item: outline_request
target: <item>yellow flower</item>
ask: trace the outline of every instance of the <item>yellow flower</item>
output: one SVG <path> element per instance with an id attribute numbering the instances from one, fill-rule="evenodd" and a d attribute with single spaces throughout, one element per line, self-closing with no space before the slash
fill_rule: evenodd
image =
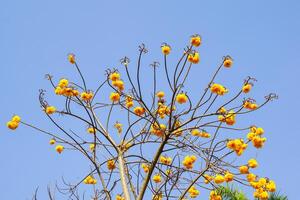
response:
<path id="1" fill-rule="evenodd" d="M 256 175 L 252 173 L 248 173 L 250 174 L 247 174 L 247 178 L 248 182 L 254 182 L 256 179 Z"/>
<path id="2" fill-rule="evenodd" d="M 45 108 L 45 112 L 49 115 L 52 114 L 56 112 L 56 108 L 53 106 L 48 106 Z"/>
<path id="3" fill-rule="evenodd" d="M 94 185 L 97 184 L 97 180 L 92 176 L 91 175 L 87 176 L 84 180 L 85 185 L 86 184 L 90 184 Z"/>
<path id="4" fill-rule="evenodd" d="M 260 135 L 262 135 L 264 133 L 264 129 L 260 127 L 258 127 L 255 132 L 255 134 Z"/>
<path id="5" fill-rule="evenodd" d="M 210 200 L 222 200 L 222 198 L 220 194 L 218 194 L 218 192 L 214 190 L 213 189 L 210 193 Z"/>
<path id="6" fill-rule="evenodd" d="M 151 125 L 151 127 L 150 132 L 159 137 L 162 137 L 164 135 L 166 128 L 167 128 L 165 124 L 160 124 L 159 126 L 156 124 L 155 124 Z"/>
<path id="7" fill-rule="evenodd" d="M 160 92 L 157 92 L 156 96 L 161 99 L 162 98 L 166 95 L 165 94 L 163 91 L 158 91 Z"/>
<path id="8" fill-rule="evenodd" d="M 69 54 L 68 57 L 69 62 L 72 64 L 76 63 L 75 62 L 75 55 L 73 54 Z"/>
<path id="9" fill-rule="evenodd" d="M 183 165 L 188 169 L 192 169 L 193 167 L 193 165 L 197 158 L 195 158 L 197 157 L 193 155 L 191 156 L 186 156 L 183 161 Z"/>
<path id="10" fill-rule="evenodd" d="M 183 93 L 181 93 L 176 96 L 176 101 L 180 104 L 186 103 L 188 99 L 187 95 Z"/>
<path id="11" fill-rule="evenodd" d="M 90 92 L 82 92 L 81 94 L 81 98 L 85 101 L 90 101 L 93 97 L 93 93 L 89 91 Z"/>
<path id="12" fill-rule="evenodd" d="M 194 53 L 188 55 L 188 61 L 194 64 L 200 63 L 199 62 L 200 60 L 200 56 L 198 52 L 194 52 Z"/>
<path id="13" fill-rule="evenodd" d="M 56 142 L 56 140 L 54 138 L 50 140 L 49 143 L 50 145 L 54 145 Z"/>
<path id="14" fill-rule="evenodd" d="M 58 87 L 63 88 L 67 87 L 69 83 L 70 82 L 66 79 L 61 79 L 58 84 Z"/>
<path id="15" fill-rule="evenodd" d="M 120 135 L 122 132 L 122 127 L 123 125 L 121 123 L 117 122 L 114 124 L 114 126 L 117 130 Z"/>
<path id="16" fill-rule="evenodd" d="M 120 79 L 120 74 L 118 72 L 114 72 L 112 73 L 111 73 L 109 77 L 111 79 L 109 80 L 115 81 Z"/>
<path id="17" fill-rule="evenodd" d="M 223 86 L 219 84 L 215 83 L 213 84 L 212 84 L 210 88 L 211 92 L 221 96 L 228 92 L 228 90 Z"/>
<path id="18" fill-rule="evenodd" d="M 65 147 L 61 145 L 57 145 L 55 148 L 55 149 L 59 154 L 63 152 L 64 148 Z"/>
<path id="19" fill-rule="evenodd" d="M 245 166 L 240 166 L 240 168 L 239 169 L 241 174 L 248 174 L 249 173 L 249 169 L 248 166 L 244 165 Z"/>
<path id="20" fill-rule="evenodd" d="M 243 92 L 246 93 L 250 92 L 250 91 L 252 87 L 252 85 L 248 83 L 249 84 L 244 85 L 242 89 Z"/>
<path id="21" fill-rule="evenodd" d="M 234 175 L 232 173 L 228 172 L 226 172 L 224 176 L 226 182 L 230 182 L 233 181 Z"/>
<path id="22" fill-rule="evenodd" d="M 7 123 L 7 127 L 12 130 L 14 130 L 18 128 L 19 125 L 20 124 L 14 121 L 10 121 L 8 122 Z"/>
<path id="23" fill-rule="evenodd" d="M 144 163 L 143 162 L 142 167 L 145 173 L 148 173 L 150 168 L 149 165 L 148 165 Z"/>
<path id="24" fill-rule="evenodd" d="M 11 121 L 18 123 L 22 122 L 21 121 L 21 120 L 20 116 L 16 115 L 13 116 Z"/>
<path id="25" fill-rule="evenodd" d="M 232 140 L 229 140 L 227 143 L 227 148 L 234 150 L 238 156 L 242 155 L 242 154 L 247 147 L 248 146 L 247 143 L 243 143 L 245 142 L 241 139 L 236 139 Z"/>
<path id="26" fill-rule="evenodd" d="M 250 159 L 248 162 L 248 166 L 251 168 L 256 168 L 258 165 L 257 161 L 254 159 Z"/>
<path id="27" fill-rule="evenodd" d="M 171 51 L 171 48 L 168 44 L 164 43 L 161 47 L 162 52 L 164 55 L 168 55 Z"/>
<path id="28" fill-rule="evenodd" d="M 120 195 L 117 195 L 116 198 L 116 200 L 125 200 L 125 198 Z"/>
<path id="29" fill-rule="evenodd" d="M 258 108 L 258 105 L 257 104 L 252 102 L 248 100 L 246 100 L 245 102 L 244 100 L 243 107 L 250 110 L 254 110 Z"/>
<path id="30" fill-rule="evenodd" d="M 120 100 L 120 94 L 115 92 L 112 92 L 110 95 L 110 99 L 112 102 L 116 102 Z"/>
<path id="31" fill-rule="evenodd" d="M 274 181 L 270 180 L 266 185 L 266 189 L 270 192 L 275 192 L 276 190 L 276 185 Z"/>
<path id="32" fill-rule="evenodd" d="M 216 184 L 220 184 L 224 182 L 225 180 L 224 176 L 223 176 L 219 174 L 217 174 L 215 178 L 214 179 L 214 180 Z"/>
<path id="33" fill-rule="evenodd" d="M 266 140 L 266 138 L 262 138 L 259 136 L 254 136 L 252 140 L 253 146 L 257 148 L 262 148 L 263 147 Z"/>
<path id="34" fill-rule="evenodd" d="M 192 129 L 191 134 L 194 136 L 200 136 L 201 134 L 201 132 L 197 129 Z"/>
<path id="35" fill-rule="evenodd" d="M 224 67 L 229 68 L 232 66 L 233 62 L 232 58 L 230 56 L 226 56 L 224 60 L 224 64 L 223 62 Z"/>
<path id="36" fill-rule="evenodd" d="M 134 105 L 133 100 L 133 98 L 132 97 L 128 95 L 127 97 L 126 95 L 126 107 L 129 108 L 133 106 Z"/>
<path id="37" fill-rule="evenodd" d="M 129 102 L 126 102 L 126 107 L 129 108 L 133 106 L 134 105 L 133 101 Z"/>
<path id="38" fill-rule="evenodd" d="M 91 151 L 94 151 L 95 148 L 95 144 L 90 144 L 89 147 Z"/>
<path id="39" fill-rule="evenodd" d="M 190 42 L 193 46 L 197 47 L 200 46 L 201 43 L 201 39 L 200 35 L 196 34 L 197 35 L 193 35 L 190 40 Z"/>
<path id="40" fill-rule="evenodd" d="M 136 107 L 135 106 L 134 110 L 133 110 L 136 115 L 141 116 L 145 113 L 145 108 L 139 107 L 140 106 Z"/>
<path id="41" fill-rule="evenodd" d="M 115 161 L 113 160 L 108 160 L 107 164 L 107 168 L 110 170 L 112 170 L 116 168 L 115 163 Z"/>
<path id="42" fill-rule="evenodd" d="M 161 175 L 159 174 L 157 174 L 153 176 L 153 180 L 156 184 L 157 183 L 161 182 Z"/>
<path id="43" fill-rule="evenodd" d="M 172 163 L 172 158 L 170 157 L 160 156 L 160 162 L 164 164 L 169 165 Z"/>
<path id="44" fill-rule="evenodd" d="M 123 91 L 124 89 L 124 82 L 121 80 L 115 80 L 117 81 L 113 81 L 112 84 L 113 86 L 118 88 L 119 91 Z"/>
<path id="45" fill-rule="evenodd" d="M 207 174 L 205 174 L 203 175 L 205 184 L 207 184 L 214 179 L 213 177 Z"/>
<path id="46" fill-rule="evenodd" d="M 87 130 L 88 133 L 95 134 L 96 133 L 96 129 L 93 127 L 89 127 Z"/>
<path id="47" fill-rule="evenodd" d="M 190 198 L 195 198 L 200 194 L 199 190 L 197 190 L 195 186 L 192 186 L 188 191 L 188 192 L 190 196 Z"/>

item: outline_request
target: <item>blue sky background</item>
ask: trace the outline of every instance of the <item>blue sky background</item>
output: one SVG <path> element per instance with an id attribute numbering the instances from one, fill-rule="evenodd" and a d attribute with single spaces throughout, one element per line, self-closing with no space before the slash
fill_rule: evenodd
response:
<path id="1" fill-rule="evenodd" d="M 258 79 L 253 91 L 258 100 L 271 91 L 279 94 L 279 100 L 271 103 L 248 118 L 250 124 L 258 124 L 266 130 L 267 143 L 264 149 L 253 152 L 260 163 L 257 173 L 270 177 L 276 181 L 279 190 L 288 195 L 290 199 L 298 199 L 297 187 L 300 176 L 299 135 L 298 131 L 299 117 L 300 32 L 300 2 L 296 0 L 281 1 L 277 0 L 264 0 L 240 1 L 236 0 L 218 1 L 140 1 L 136 0 L 112 1 L 83 1 L 57 0 L 47 1 L 29 0 L 25 1 L 7 0 L 0 0 L 0 83 L 2 87 L 0 125 L 0 199 L 30 199 L 36 187 L 39 185 L 41 198 L 45 195 L 45 189 L 48 184 L 53 184 L 63 176 L 70 180 L 80 178 L 85 165 L 76 154 L 69 152 L 59 156 L 48 143 L 49 138 L 22 126 L 15 132 L 8 131 L 4 125 L 14 113 L 20 114 L 25 121 L 50 129 L 52 128 L 38 106 L 38 89 L 42 88 L 51 89 L 43 76 L 48 72 L 56 77 L 78 77 L 65 58 L 68 53 L 73 52 L 77 55 L 84 74 L 88 77 L 90 86 L 96 86 L 96 81 L 103 80 L 104 70 L 108 67 L 119 66 L 119 59 L 125 55 L 133 59 L 137 56 L 137 47 L 142 41 L 149 49 L 146 65 L 150 64 L 150 60 L 161 61 L 160 46 L 162 42 L 167 42 L 172 46 L 175 58 L 186 44 L 191 34 L 198 33 L 202 35 L 203 43 L 200 49 L 201 63 L 194 68 L 188 90 L 199 91 L 223 56 L 229 54 L 234 58 L 235 63 L 232 69 L 224 71 L 218 79 L 226 83 L 229 88 L 237 88 L 246 76 L 251 75 Z M 198 199 L 208 199 L 203 196 Z"/>

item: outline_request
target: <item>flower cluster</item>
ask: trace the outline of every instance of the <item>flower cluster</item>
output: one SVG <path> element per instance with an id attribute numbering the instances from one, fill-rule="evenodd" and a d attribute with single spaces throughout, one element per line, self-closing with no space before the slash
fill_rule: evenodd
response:
<path id="1" fill-rule="evenodd" d="M 194 53 L 190 53 L 188 56 L 188 61 L 194 64 L 198 64 L 200 60 L 200 56 L 198 52 L 192 52 Z"/>
<path id="2" fill-rule="evenodd" d="M 55 91 L 54 89 L 55 94 L 59 95 L 63 95 L 68 97 L 77 96 L 79 95 L 79 91 L 72 87 L 68 87 L 69 85 L 69 81 L 66 79 L 61 79 L 55 89 Z"/>
<path id="3" fill-rule="evenodd" d="M 91 175 L 87 176 L 84 180 L 85 185 L 86 184 L 90 184 L 93 185 L 97 184 L 97 180 L 92 176 Z"/>
<path id="4" fill-rule="evenodd" d="M 228 93 L 228 89 L 226 89 L 223 85 L 215 83 L 213 84 L 212 84 L 210 88 L 211 92 L 221 96 L 227 93 Z"/>
<path id="5" fill-rule="evenodd" d="M 258 148 L 262 148 L 263 147 L 266 140 L 266 138 L 262 136 L 264 132 L 263 128 L 259 127 L 258 128 L 254 126 L 250 128 L 250 132 L 248 133 L 247 138 L 251 141 L 252 141 L 254 147 Z"/>
<path id="6" fill-rule="evenodd" d="M 120 78 L 120 74 L 118 72 L 114 72 L 110 74 L 109 78 L 112 82 L 112 85 L 118 89 L 119 91 L 123 91 L 125 89 L 124 84 L 124 83 Z"/>
<path id="7" fill-rule="evenodd" d="M 192 129 L 191 133 L 194 137 L 195 136 L 206 138 L 210 138 L 210 134 L 205 131 L 206 130 L 199 131 L 199 129 Z"/>
<path id="8" fill-rule="evenodd" d="M 155 135 L 159 137 L 162 137 L 164 134 L 167 128 L 165 124 L 159 124 L 161 125 L 156 124 L 152 124 L 151 127 L 150 132 Z"/>
<path id="9" fill-rule="evenodd" d="M 224 59 L 223 65 L 225 66 L 223 67 L 230 68 L 232 66 L 233 62 L 232 58 L 230 56 L 226 56 Z"/>
<path id="10" fill-rule="evenodd" d="M 243 107 L 249 110 L 254 110 L 258 108 L 258 106 L 253 100 L 247 99 L 249 100 L 245 100 L 243 103 Z"/>
<path id="11" fill-rule="evenodd" d="M 186 103 L 188 100 L 188 98 L 186 94 L 182 93 L 178 94 L 176 97 L 176 101 L 180 104 Z"/>
<path id="12" fill-rule="evenodd" d="M 64 148 L 65 147 L 61 145 L 57 145 L 55 148 L 56 151 L 60 154 L 63 152 Z"/>
<path id="13" fill-rule="evenodd" d="M 166 165 L 170 165 L 172 162 L 172 158 L 170 157 L 164 156 L 160 156 L 160 162 Z"/>
<path id="14" fill-rule="evenodd" d="M 15 114 L 9 122 L 7 122 L 7 127 L 12 130 L 14 130 L 18 128 L 19 124 L 21 121 L 21 120 L 20 116 L 16 115 Z"/>
<path id="15" fill-rule="evenodd" d="M 210 196 L 209 200 L 222 200 L 222 197 L 217 191 L 213 190 L 210 192 Z"/>
<path id="16" fill-rule="evenodd" d="M 80 96 L 81 96 L 81 99 L 87 102 L 89 102 L 93 97 L 94 96 L 92 92 L 90 91 L 85 91 L 87 92 L 82 92 Z"/>
<path id="17" fill-rule="evenodd" d="M 156 184 L 157 183 L 161 182 L 161 178 L 162 179 L 160 174 L 156 174 L 153 176 L 153 180 Z"/>
<path id="18" fill-rule="evenodd" d="M 184 164 L 185 168 L 190 169 L 192 169 L 194 164 L 197 159 L 197 157 L 193 155 L 189 156 L 186 156 L 183 161 L 183 166 Z"/>
<path id="19" fill-rule="evenodd" d="M 188 190 L 188 192 L 190 196 L 190 198 L 196 198 L 200 193 L 200 191 L 195 188 L 197 187 L 193 186 Z"/>
<path id="20" fill-rule="evenodd" d="M 227 148 L 228 148 L 235 151 L 238 156 L 242 155 L 242 154 L 247 147 L 248 146 L 247 143 L 244 143 L 243 139 L 236 139 L 232 140 L 229 140 L 227 143 Z"/>
<path id="21" fill-rule="evenodd" d="M 115 161 L 113 160 L 108 160 L 107 163 L 107 168 L 110 170 L 112 170 L 116 168 Z"/>

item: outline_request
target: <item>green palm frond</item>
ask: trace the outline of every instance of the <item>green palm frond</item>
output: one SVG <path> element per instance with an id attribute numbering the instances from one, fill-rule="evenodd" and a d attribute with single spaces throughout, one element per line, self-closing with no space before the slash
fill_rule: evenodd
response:
<path id="1" fill-rule="evenodd" d="M 232 187 L 226 186 L 227 187 L 222 186 L 217 189 L 217 190 L 221 195 L 223 200 L 248 200 L 248 199 L 243 192 L 236 189 Z"/>
<path id="2" fill-rule="evenodd" d="M 288 200 L 288 197 L 284 195 L 282 195 L 278 193 L 271 193 L 271 194 L 268 200 Z"/>

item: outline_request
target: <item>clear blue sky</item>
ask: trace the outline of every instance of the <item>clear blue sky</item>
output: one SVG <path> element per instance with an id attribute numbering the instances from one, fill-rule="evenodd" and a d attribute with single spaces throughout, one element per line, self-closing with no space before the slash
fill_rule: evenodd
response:
<path id="1" fill-rule="evenodd" d="M 297 124 L 299 119 L 300 30 L 300 2 L 296 0 L 281 1 L 277 0 L 262 0 L 240 1 L 236 0 L 218 1 L 140 1 L 136 0 L 110 1 L 91 0 L 87 1 L 54 0 L 48 1 L 28 0 L 24 1 L 8 0 L 0 0 L 0 85 L 2 85 L 0 127 L 0 199 L 31 199 L 34 189 L 39 186 L 43 198 L 47 184 L 53 184 L 63 176 L 75 180 L 80 177 L 80 173 L 85 166 L 75 154 L 69 153 L 58 156 L 48 144 L 48 138 L 22 126 L 15 132 L 7 131 L 5 124 L 12 114 L 17 113 L 26 121 L 51 129 L 46 118 L 40 110 L 37 97 L 39 88 L 49 88 L 43 74 L 50 73 L 58 77 L 77 77 L 66 59 L 68 52 L 74 52 L 80 61 L 84 74 L 90 77 L 90 84 L 103 78 L 104 70 L 108 67 L 118 66 L 119 59 L 125 55 L 134 58 L 137 52 L 136 48 L 143 41 L 150 49 L 149 57 L 157 60 L 161 59 L 159 46 L 163 42 L 167 42 L 173 46 L 174 52 L 181 50 L 191 34 L 198 33 L 202 35 L 203 43 L 200 50 L 202 61 L 194 70 L 192 78 L 209 76 L 223 55 L 231 55 L 235 62 L 234 67 L 224 75 L 222 80 L 233 88 L 239 86 L 241 80 L 248 75 L 255 76 L 258 80 L 253 92 L 262 99 L 267 92 L 276 92 L 279 96 L 279 100 L 272 103 L 249 118 L 249 122 L 258 124 L 265 128 L 268 140 L 264 149 L 253 153 L 261 163 L 258 172 L 275 180 L 280 191 L 285 193 L 292 199 L 298 199 L 298 185 L 300 178 L 299 133 Z M 196 90 L 200 87 L 195 80 L 189 90 Z"/>

